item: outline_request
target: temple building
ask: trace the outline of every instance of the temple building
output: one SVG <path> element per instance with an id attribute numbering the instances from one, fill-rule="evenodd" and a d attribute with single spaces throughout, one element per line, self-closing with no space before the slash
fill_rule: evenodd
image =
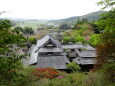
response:
<path id="1" fill-rule="evenodd" d="M 43 38 L 37 42 L 37 44 L 34 48 L 31 56 L 30 59 L 29 65 L 35 64 L 37 68 L 48 68 L 63 69 L 67 69 L 66 64 L 70 62 L 65 53 L 63 50 L 63 49 L 58 41 L 52 37 L 52 36 L 48 34 L 49 35 L 47 35 Z"/>
<path id="2" fill-rule="evenodd" d="M 60 44 L 59 41 L 54 38 L 49 34 L 47 35 L 40 40 L 38 40 L 37 44 L 33 46 L 32 51 L 30 56 L 29 65 L 34 65 L 38 68 L 48 68 L 63 69 L 67 69 L 67 66 L 66 65 L 71 62 L 74 62 L 80 66 L 82 70 L 88 70 L 93 69 L 94 64 L 96 64 L 96 60 L 95 59 L 96 55 L 96 51 L 95 48 L 91 47 L 90 45 L 76 44 L 69 44 L 63 45 L 65 44 Z"/>

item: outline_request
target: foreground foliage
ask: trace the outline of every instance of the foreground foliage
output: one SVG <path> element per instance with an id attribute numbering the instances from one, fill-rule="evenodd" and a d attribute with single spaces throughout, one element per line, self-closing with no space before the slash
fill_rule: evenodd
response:
<path id="1" fill-rule="evenodd" d="M 14 48 L 13 45 L 17 45 L 20 44 L 20 43 L 25 41 L 25 40 L 24 36 L 15 32 L 10 29 L 11 25 L 11 22 L 8 20 L 0 20 L 0 85 L 3 86 L 16 86 L 17 82 L 18 83 L 21 79 L 22 81 L 23 75 L 19 72 L 23 67 L 20 61 L 23 56 L 21 55 L 17 55 L 14 53 L 16 53 Z"/>
<path id="2" fill-rule="evenodd" d="M 42 86 L 81 86 L 82 84 L 83 78 L 86 76 L 84 74 L 80 73 L 74 73 L 66 75 L 64 78 L 59 79 L 57 78 L 49 81 L 45 84 Z"/>

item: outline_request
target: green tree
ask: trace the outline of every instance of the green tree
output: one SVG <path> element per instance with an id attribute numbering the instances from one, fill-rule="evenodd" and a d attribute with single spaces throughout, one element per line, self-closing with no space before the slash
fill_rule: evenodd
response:
<path id="1" fill-rule="evenodd" d="M 115 34 L 114 36 L 115 32 L 115 15 L 114 17 L 115 13 L 115 9 L 111 11 L 110 11 L 107 13 L 103 14 L 101 18 L 95 23 L 98 27 L 96 28 L 100 30 L 100 29 L 103 30 L 103 31 L 100 36 L 100 37 L 102 44 L 107 42 L 108 41 L 115 41 Z"/>
<path id="2" fill-rule="evenodd" d="M 77 42 L 86 43 L 86 42 L 85 38 L 81 36 L 77 36 L 76 38 L 75 36 L 75 40 L 76 44 Z"/>
<path id="3" fill-rule="evenodd" d="M 82 24 L 82 23 L 79 17 L 78 18 L 76 24 Z"/>
<path id="4" fill-rule="evenodd" d="M 63 42 L 66 43 L 70 42 L 70 37 L 64 37 Z"/>
<path id="5" fill-rule="evenodd" d="M 66 24 L 61 24 L 59 27 L 59 29 L 71 29 L 70 25 Z"/>
<path id="6" fill-rule="evenodd" d="M 100 35 L 100 45 L 97 46 L 97 63 L 95 67 L 98 69 L 101 69 L 102 71 L 102 76 L 103 74 L 102 79 L 103 80 L 102 83 L 103 85 L 101 86 L 106 86 L 104 85 L 110 86 L 114 86 L 114 80 L 115 80 L 114 78 L 115 74 L 112 72 L 115 70 L 114 67 L 115 63 L 114 65 L 115 59 L 115 15 L 114 17 L 115 13 L 115 9 L 114 9 L 110 11 L 109 12 L 102 15 L 102 16 L 96 23 L 98 27 L 98 29 L 102 29 L 103 30 L 101 34 Z M 104 5 L 103 9 L 107 8 L 107 7 L 115 5 L 115 1 L 113 0 L 104 0 L 99 2 L 100 5 Z M 105 82 L 106 80 L 106 84 Z"/>
<path id="7" fill-rule="evenodd" d="M 99 27 L 97 28 L 103 30 L 106 29 L 110 29 L 114 27 L 115 27 L 115 15 L 114 17 L 115 13 L 115 9 L 113 10 L 112 10 L 106 13 L 102 14 L 100 19 L 96 22 L 94 23 Z"/>
<path id="8" fill-rule="evenodd" d="M 15 56 L 15 52 L 13 52 L 12 48 L 14 44 L 17 45 L 24 41 L 26 39 L 20 34 L 16 34 L 18 33 L 14 32 L 10 29 L 11 25 L 11 22 L 8 20 L 0 20 L 0 84 L 1 86 L 6 85 L 4 86 L 8 85 L 10 86 L 10 83 L 15 82 L 19 80 L 21 78 L 20 73 L 18 73 L 19 68 L 21 68 L 22 67 L 20 61 L 20 60 L 22 56 L 16 55 Z"/>
<path id="9" fill-rule="evenodd" d="M 115 54 L 114 48 L 115 44 L 115 15 L 114 17 L 115 13 L 115 9 L 110 11 L 109 12 L 102 15 L 100 19 L 96 22 L 96 24 L 98 27 L 96 28 L 104 30 L 101 32 L 103 33 L 101 33 L 99 38 L 100 42 L 99 44 L 100 44 L 97 48 L 97 56 L 99 60 L 97 61 L 101 61 L 101 65 L 102 64 L 106 63 L 112 59 L 110 58 L 115 58 L 114 54 Z M 108 3 L 108 6 L 110 2 L 111 4 L 111 1 L 113 2 L 113 0 L 109 0 L 107 0 L 109 2 L 105 2 L 107 1 L 106 0 L 105 0 L 103 2 L 103 3 Z M 103 61 L 104 60 L 106 61 Z"/>
<path id="10" fill-rule="evenodd" d="M 22 27 L 18 27 L 18 26 L 14 28 L 15 31 L 18 32 L 16 31 L 23 32 L 24 31 Z"/>
<path id="11" fill-rule="evenodd" d="M 7 52 L 8 52 L 10 47 L 14 44 L 18 44 L 25 40 L 26 39 L 22 36 L 24 35 L 18 34 L 15 33 L 17 32 L 13 32 L 10 28 L 11 26 L 11 22 L 8 20 L 0 20 L 0 54 L 4 54 L 2 53 L 7 54 Z"/>
<path id="12" fill-rule="evenodd" d="M 94 47 L 98 45 L 99 45 L 100 41 L 100 34 L 93 34 L 95 35 L 91 35 L 89 41 L 88 41 L 90 45 L 94 46 Z"/>
<path id="13" fill-rule="evenodd" d="M 78 16 L 78 19 L 76 23 L 73 28 L 75 31 L 75 29 L 79 30 L 83 28 L 84 26 L 88 25 L 88 20 L 84 18 L 81 20 L 80 21 Z M 89 28 L 89 27 L 88 26 L 88 28 Z"/>
<path id="14" fill-rule="evenodd" d="M 84 23 L 88 23 L 88 20 L 84 18 L 81 20 L 82 25 Z"/>
<path id="15" fill-rule="evenodd" d="M 6 30 L 7 32 L 8 28 L 9 30 L 11 26 L 11 22 L 8 20 L 0 20 L 0 30 L 2 31 Z"/>
<path id="16" fill-rule="evenodd" d="M 26 34 L 34 34 L 34 30 L 30 27 L 24 27 L 24 31 L 22 31 Z"/>
<path id="17" fill-rule="evenodd" d="M 103 9 L 114 6 L 115 5 L 115 1 L 113 0 L 102 0 L 97 3 L 99 5 L 103 5 L 103 8 L 101 9 Z"/>

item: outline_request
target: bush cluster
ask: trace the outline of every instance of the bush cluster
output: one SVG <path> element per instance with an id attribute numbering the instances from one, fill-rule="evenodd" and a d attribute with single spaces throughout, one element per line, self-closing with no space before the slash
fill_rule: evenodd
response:
<path id="1" fill-rule="evenodd" d="M 74 62 L 70 62 L 72 63 L 67 64 L 67 70 L 68 68 L 69 72 L 73 73 L 71 72 L 77 72 L 81 69 L 79 65 L 78 65 Z"/>
<path id="2" fill-rule="evenodd" d="M 39 69 L 35 69 L 32 73 L 36 78 L 37 79 L 50 79 L 57 78 L 59 74 L 59 71 L 56 70 L 52 68 L 37 68 Z"/>

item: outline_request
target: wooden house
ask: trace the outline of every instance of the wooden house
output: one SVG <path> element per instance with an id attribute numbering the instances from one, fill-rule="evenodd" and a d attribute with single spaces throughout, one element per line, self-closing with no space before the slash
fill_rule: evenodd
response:
<path id="1" fill-rule="evenodd" d="M 95 48 L 94 48 L 89 45 L 78 44 L 68 45 L 60 45 L 59 41 L 58 41 L 49 34 L 47 35 L 40 40 L 39 39 L 36 45 L 32 47 L 31 52 L 29 63 L 29 65 L 34 65 L 38 68 L 48 68 L 63 69 L 67 69 L 66 63 L 67 65 L 70 62 L 74 62 L 72 61 L 76 62 L 76 64 L 80 65 L 80 66 L 82 70 L 86 70 L 93 69 L 93 67 L 96 62 L 95 58 L 96 56 L 96 52 Z M 64 51 L 64 49 L 66 50 L 66 49 L 70 51 Z"/>
<path id="2" fill-rule="evenodd" d="M 30 61 L 30 65 L 32 64 L 36 64 L 36 67 L 39 68 L 48 68 L 63 69 L 67 69 L 66 64 L 69 63 L 69 59 L 67 58 L 65 53 L 64 53 L 63 49 L 58 41 L 52 37 L 52 36 L 48 34 L 48 35 L 45 36 L 45 37 L 38 41 L 36 47 L 33 49 L 34 53 L 33 51 L 33 56 L 31 56 Z"/>

